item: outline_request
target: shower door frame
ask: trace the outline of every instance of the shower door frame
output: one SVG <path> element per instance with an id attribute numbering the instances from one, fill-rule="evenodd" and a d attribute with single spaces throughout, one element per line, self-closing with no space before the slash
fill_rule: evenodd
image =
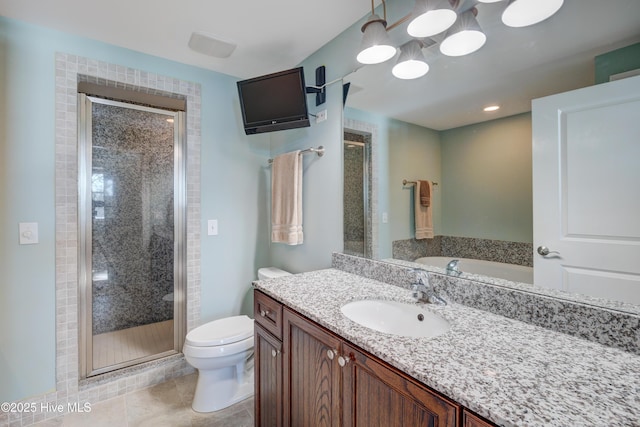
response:
<path id="1" fill-rule="evenodd" d="M 78 94 L 78 235 L 79 337 L 79 362 L 80 378 L 87 378 L 180 353 L 186 333 L 186 284 L 187 280 L 186 227 L 187 202 L 186 181 L 186 131 L 185 112 L 152 107 L 126 102 L 122 102 L 93 96 L 83 93 Z M 174 120 L 173 162 L 174 170 L 173 184 L 174 190 L 174 263 L 173 267 L 174 287 L 173 322 L 173 349 L 159 353 L 95 369 L 93 363 L 92 256 L 92 200 L 90 179 L 92 175 L 92 103 L 97 103 L 171 116 Z"/>

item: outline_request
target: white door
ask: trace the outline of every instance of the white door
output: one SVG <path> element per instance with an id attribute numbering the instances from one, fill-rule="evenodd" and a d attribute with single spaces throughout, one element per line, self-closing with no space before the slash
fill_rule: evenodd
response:
<path id="1" fill-rule="evenodd" d="M 534 100 L 532 104 L 533 137 L 534 283 L 538 286 L 552 288 L 625 302 L 640 304 L 640 76 L 638 76 Z"/>

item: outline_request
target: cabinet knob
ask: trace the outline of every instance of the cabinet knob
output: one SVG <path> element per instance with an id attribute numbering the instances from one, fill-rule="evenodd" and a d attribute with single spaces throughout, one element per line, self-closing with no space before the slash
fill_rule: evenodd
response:
<path id="1" fill-rule="evenodd" d="M 275 357 L 273 358 L 277 357 L 280 352 L 281 351 L 278 351 L 274 349 L 272 349 L 271 353 L 272 357 Z"/>
<path id="2" fill-rule="evenodd" d="M 348 358 L 342 357 L 344 356 L 339 356 L 338 359 L 338 364 L 342 367 L 343 367 L 349 363 L 350 359 Z"/>
<path id="3" fill-rule="evenodd" d="M 260 314 L 262 317 L 266 317 L 269 313 L 269 311 L 267 310 L 260 310 Z"/>
<path id="4" fill-rule="evenodd" d="M 330 349 L 328 350 L 327 351 L 327 357 L 332 361 L 337 353 L 337 351 Z"/>

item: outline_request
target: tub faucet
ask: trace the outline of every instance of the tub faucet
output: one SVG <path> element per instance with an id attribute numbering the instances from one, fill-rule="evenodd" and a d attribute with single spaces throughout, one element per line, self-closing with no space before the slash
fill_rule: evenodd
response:
<path id="1" fill-rule="evenodd" d="M 412 271 L 415 275 L 415 282 L 411 283 L 412 297 L 418 302 L 426 302 L 441 305 L 446 305 L 446 301 L 437 295 L 435 291 L 429 282 L 428 272 L 422 269 L 413 269 Z"/>
<path id="2" fill-rule="evenodd" d="M 459 261 L 458 259 L 453 259 L 448 263 L 446 267 L 446 271 L 448 275 L 453 275 L 457 276 L 461 274 L 462 273 L 459 269 L 458 265 Z"/>

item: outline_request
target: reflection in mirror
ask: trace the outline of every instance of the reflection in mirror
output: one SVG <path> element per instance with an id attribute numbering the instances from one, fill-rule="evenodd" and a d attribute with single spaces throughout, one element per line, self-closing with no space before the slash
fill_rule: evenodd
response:
<path id="1" fill-rule="evenodd" d="M 372 219 L 377 217 L 378 195 L 378 183 L 374 176 L 376 169 L 378 153 L 377 147 L 378 139 L 377 127 L 357 120 L 345 119 L 344 124 L 343 147 L 343 190 L 344 252 L 351 255 L 362 256 L 375 259 L 379 258 L 378 223 Z"/>
<path id="2" fill-rule="evenodd" d="M 344 247 L 347 254 L 370 257 L 371 251 L 371 242 L 369 229 L 370 219 L 368 206 L 369 197 L 368 190 L 369 186 L 370 168 L 369 154 L 370 150 L 370 135 L 361 135 L 345 132 L 343 151 L 344 183 Z"/>
<path id="3" fill-rule="evenodd" d="M 633 60 L 618 49 L 629 46 L 637 55 L 640 38 L 640 3 L 632 0 L 615 0 L 610 2 L 566 0 L 561 10 L 551 18 L 539 24 L 521 29 L 507 28 L 499 22 L 500 10 L 508 3 L 478 4 L 478 20 L 488 37 L 486 45 L 472 55 L 458 58 L 444 58 L 437 53 L 437 45 L 423 50 L 431 69 L 424 77 L 409 82 L 394 78 L 390 73 L 395 61 L 361 68 L 345 79 L 351 86 L 344 113 L 345 123 L 355 120 L 378 129 L 380 164 L 372 170 L 379 183 L 379 201 L 371 208 L 379 211 L 372 217 L 374 225 L 379 224 L 379 256 L 374 258 L 412 261 L 426 257 L 471 258 L 504 263 L 526 268 L 529 276 L 535 259 L 533 249 L 532 144 L 531 100 L 537 98 L 609 81 L 609 75 L 624 71 L 616 67 L 621 61 L 634 68 L 640 68 L 640 59 Z M 415 240 L 415 224 L 412 212 L 414 200 L 413 186 L 402 186 L 404 180 L 424 179 L 439 182 L 432 195 L 435 239 Z M 407 41 L 406 24 L 388 32 L 397 46 Z M 471 277 L 493 283 L 498 274 L 483 271 Z M 502 107 L 494 112 L 482 112 L 483 107 L 498 102 Z M 432 260 L 427 261 L 434 271 L 446 272 Z M 516 280 L 507 274 L 507 280 L 532 283 L 528 280 Z M 471 269 L 461 260 L 460 270 Z"/>

